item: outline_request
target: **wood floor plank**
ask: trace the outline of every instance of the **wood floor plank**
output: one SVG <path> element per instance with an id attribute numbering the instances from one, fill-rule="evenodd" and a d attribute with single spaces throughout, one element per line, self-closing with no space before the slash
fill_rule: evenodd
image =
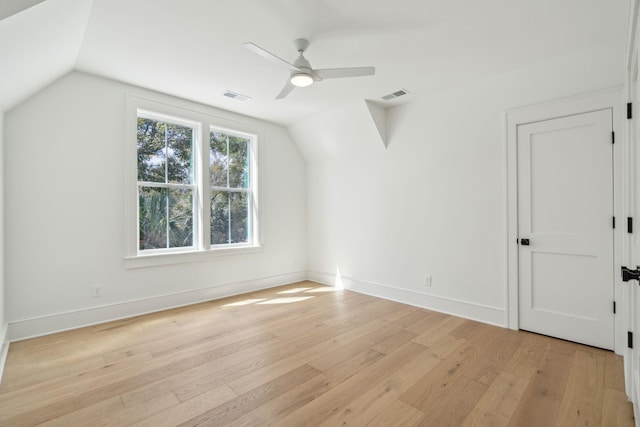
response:
<path id="1" fill-rule="evenodd" d="M 500 332 L 498 338 L 492 343 L 492 350 L 486 354 L 476 363 L 471 366 L 465 371 L 465 375 L 477 382 L 490 386 L 493 381 L 502 371 L 505 365 L 510 359 L 519 346 L 522 340 L 522 336 L 515 331 L 508 330 Z"/>
<path id="2" fill-rule="evenodd" d="M 425 328 L 425 330 L 414 339 L 415 342 L 428 347 L 432 347 L 435 344 L 440 341 L 446 336 L 451 336 L 451 332 L 458 327 L 467 321 L 464 319 L 450 316 L 446 316 L 435 323 L 430 327 Z"/>
<path id="3" fill-rule="evenodd" d="M 501 372 L 493 382 L 487 391 L 464 421 L 462 426 L 487 427 L 494 427 L 507 426 L 516 408 L 524 393 L 529 381 L 515 375 L 505 372 Z"/>
<path id="4" fill-rule="evenodd" d="M 389 322 L 394 322 L 400 318 L 405 316 L 410 313 L 421 309 L 417 307 L 403 304 L 396 304 L 389 312 L 383 313 L 381 318 Z"/>
<path id="5" fill-rule="evenodd" d="M 371 346 L 374 350 L 381 352 L 379 353 L 387 354 L 393 351 L 400 346 L 405 344 L 415 338 L 416 334 L 407 330 L 400 330 L 399 332 L 392 335 L 378 342 Z"/>
<path id="6" fill-rule="evenodd" d="M 632 402 L 628 402 L 625 393 L 616 389 L 606 388 L 604 391 L 602 415 L 602 426 L 613 427 L 634 426 L 635 424 Z"/>
<path id="7" fill-rule="evenodd" d="M 621 358 L 610 352 L 522 331 L 513 331 L 310 282 L 298 283 L 18 342 L 11 344 L 0 392 L 0 426 L 61 425 L 122 426 L 139 425 L 223 425 L 228 427 L 267 425 L 400 425 L 531 426 L 574 425 L 633 426 L 633 410 L 626 398 Z"/>
<path id="8" fill-rule="evenodd" d="M 321 374 L 318 370 L 308 365 L 303 365 L 278 378 L 249 391 L 184 422 L 179 426 L 210 425 L 217 425 L 221 426 L 226 425 L 240 417 L 245 413 L 250 411 L 264 404 L 290 389 L 309 380 L 309 379 Z"/>
<path id="9" fill-rule="evenodd" d="M 342 335 L 352 336 L 359 331 L 361 333 L 366 329 L 370 329 L 372 325 L 363 325 L 356 329 L 350 323 L 334 328 L 334 334 L 344 330 L 344 334 L 335 335 L 331 339 L 323 330 L 309 337 L 298 340 L 278 339 L 279 345 L 268 344 L 267 347 L 257 347 L 248 352 L 221 360 L 213 366 L 201 366 L 196 371 L 188 373 L 187 377 L 183 374 L 177 379 L 171 378 L 170 387 L 182 401 L 189 399 L 211 387 L 224 383 L 229 384 L 234 390 L 240 394 L 252 389 L 257 385 L 271 380 L 289 371 L 291 366 L 299 366 L 298 361 L 304 358 L 304 363 L 311 363 L 310 357 L 323 353 L 319 349 L 328 343 L 345 337 Z M 270 346 L 278 351 L 268 351 Z M 158 384 L 153 389 L 158 390 Z M 163 389 L 168 388 L 163 384 Z"/>
<path id="10" fill-rule="evenodd" d="M 473 409 L 481 398 L 486 392 L 488 388 L 485 384 L 478 383 L 464 376 L 461 376 L 454 380 L 449 392 L 441 397 L 436 405 L 432 406 L 429 411 L 425 411 L 424 421 L 437 426 L 460 426 L 464 420 Z"/>
<path id="11" fill-rule="evenodd" d="M 225 385 L 213 389 L 188 401 L 184 402 L 161 411 L 133 424 L 136 427 L 172 427 L 181 424 L 191 419 L 196 415 L 205 414 L 210 408 L 219 406 L 237 397 L 237 395 Z"/>
<path id="12" fill-rule="evenodd" d="M 573 354 L 563 353 L 547 350 L 540 363 L 509 423 L 510 426 L 534 425 L 539 426 L 554 426 L 558 411 L 563 397 L 573 358 Z"/>
<path id="13" fill-rule="evenodd" d="M 398 400 L 396 400 L 388 406 L 381 409 L 380 413 L 372 420 L 365 425 L 368 427 L 386 427 L 390 426 L 401 427 L 405 427 L 425 425 L 419 422 L 424 418 L 424 413 Z"/>
<path id="14" fill-rule="evenodd" d="M 45 421 L 50 418 L 56 418 L 62 416 L 76 408 L 80 408 L 92 405 L 100 401 L 136 388 L 153 383 L 166 376 L 174 375 L 192 367 L 247 348 L 258 343 L 272 338 L 271 334 L 261 334 L 249 339 L 240 341 L 231 345 L 218 348 L 202 353 L 181 358 L 167 363 L 163 361 L 156 363 L 152 362 L 145 365 L 145 371 L 133 373 L 124 376 L 129 370 L 125 369 L 117 372 L 119 379 L 99 386 L 86 389 L 81 393 L 63 396 L 66 405 L 56 400 L 48 402 L 44 405 L 40 405 L 38 411 L 25 411 L 5 420 L 5 414 L 0 413 L 0 419 L 10 424 L 37 424 Z M 31 405 L 39 405 L 37 401 Z"/>
<path id="15" fill-rule="evenodd" d="M 173 393 L 165 393 L 165 394 L 146 401 L 142 404 L 124 408 L 120 410 L 111 412 L 101 418 L 96 418 L 90 423 L 91 427 L 125 427 L 133 425 L 145 419 L 153 416 L 164 411 L 171 412 L 178 409 L 170 409 L 176 407 L 181 403 Z M 229 390 L 223 388 L 224 393 Z M 234 397 L 227 395 L 231 398 Z"/>
<path id="16" fill-rule="evenodd" d="M 467 341 L 461 347 L 448 357 L 438 366 L 419 379 L 414 386 L 401 396 L 400 400 L 426 413 L 446 395 L 461 374 L 481 358 L 484 354 L 488 354 L 492 348 L 492 344 L 499 336 L 499 331 L 494 328 L 487 327 L 478 332 L 472 339 Z"/>
<path id="17" fill-rule="evenodd" d="M 605 362 L 605 387 L 620 391 L 624 393 L 625 389 L 624 373 L 623 358 L 611 352 L 604 352 Z"/>
<path id="18" fill-rule="evenodd" d="M 423 346 L 409 342 L 356 374 L 318 397 L 303 407 L 273 425 L 318 425 L 322 423 L 334 414 L 344 410 L 351 402 L 358 397 L 362 390 L 366 390 L 381 381 L 384 376 L 394 372 L 421 354 L 429 351 Z"/>
<path id="19" fill-rule="evenodd" d="M 334 366 L 327 371 L 292 389 L 250 412 L 233 422 L 228 427 L 252 426 L 267 425 L 276 423 L 290 414 L 304 407 L 310 402 L 322 395 L 364 369 L 382 358 L 383 354 L 368 348 L 361 353 Z"/>
<path id="20" fill-rule="evenodd" d="M 361 336 L 365 335 L 384 323 L 380 323 L 375 325 L 360 325 L 356 327 L 349 327 L 344 329 L 336 328 L 333 335 L 319 341 L 315 344 L 309 346 L 287 357 L 284 357 L 272 364 L 267 365 L 252 371 L 246 370 L 235 379 L 228 377 L 228 384 L 238 393 L 242 393 L 254 388 L 256 384 L 261 384 L 277 377 L 288 371 L 292 365 L 298 365 L 302 363 L 307 363 L 311 357 L 328 357 L 333 353 L 336 343 L 341 342 L 348 342 L 356 339 Z"/>
<path id="21" fill-rule="evenodd" d="M 511 373 L 527 380 L 531 378 L 537 369 L 545 353 L 549 347 L 550 338 L 544 336 L 538 335 L 528 332 L 519 332 L 523 336 L 521 344 L 508 362 L 504 368 L 505 372 Z"/>
<path id="22" fill-rule="evenodd" d="M 64 355 L 51 355 L 41 360 L 45 360 L 49 357 L 56 357 L 55 363 L 42 363 L 34 362 L 30 369 L 28 362 L 16 360 L 12 358 L 7 359 L 5 371 L 3 375 L 3 384 L 0 390 L 2 394 L 40 383 L 44 381 L 53 380 L 65 377 L 79 374 L 88 370 L 99 369 L 105 365 L 105 361 L 102 355 L 94 355 L 88 356 L 81 354 L 75 354 L 71 352 Z M 18 368 L 13 367 L 17 363 L 22 365 Z"/>
<path id="23" fill-rule="evenodd" d="M 348 341 L 342 340 L 333 340 L 327 343 L 327 351 L 312 357 L 309 362 L 313 366 L 317 369 L 324 371 L 358 353 L 365 349 L 370 347 L 401 331 L 399 327 L 392 324 L 386 324 L 382 321 L 371 321 L 370 325 L 376 325 L 367 333 Z"/>
<path id="24" fill-rule="evenodd" d="M 604 354 L 577 350 L 574 356 L 565 391 L 559 410 L 555 426 L 580 426 L 601 425 L 602 415 L 602 404 L 604 393 L 605 358 Z"/>
<path id="25" fill-rule="evenodd" d="M 383 378 L 367 390 L 362 390 L 362 394 L 348 404 L 344 410 L 336 413 L 320 425 L 324 426 L 343 425 L 361 426 L 366 424 L 376 417 L 382 409 L 395 401 L 419 379 L 415 372 L 427 373 L 443 362 L 426 349 L 413 359 L 396 371 Z"/>
<path id="26" fill-rule="evenodd" d="M 105 415 L 117 412 L 123 409 L 123 404 L 119 397 L 115 396 L 79 410 L 71 412 L 61 417 L 50 420 L 38 425 L 42 427 L 62 427 L 73 426 L 92 425 L 94 420 L 104 417 Z"/>
<path id="27" fill-rule="evenodd" d="M 24 386 L 13 391 L 8 391 L 2 394 L 2 401 L 6 408 L 11 407 L 14 411 L 24 407 L 24 403 L 31 402 L 30 396 L 37 395 L 40 397 L 40 401 L 55 398 L 61 394 L 67 389 L 72 389 L 76 392 L 84 388 L 79 387 L 80 383 L 86 383 L 92 381 L 99 381 L 101 377 L 106 376 L 113 372 L 128 368 L 133 369 L 138 369 L 139 364 L 144 364 L 152 359 L 151 355 L 147 354 L 139 354 L 128 359 L 113 363 L 103 363 L 102 367 L 85 370 L 76 374 L 64 376 L 42 381 L 33 385 Z M 92 385 L 87 385 L 87 389 L 92 388 Z"/>

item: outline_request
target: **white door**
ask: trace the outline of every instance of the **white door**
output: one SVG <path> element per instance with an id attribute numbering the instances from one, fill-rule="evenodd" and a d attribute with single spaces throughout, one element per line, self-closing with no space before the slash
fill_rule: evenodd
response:
<path id="1" fill-rule="evenodd" d="M 598 111 L 553 119 L 517 126 L 518 170 L 519 298 L 519 324 L 522 329 L 607 349 L 614 349 L 613 284 L 613 182 L 612 109 Z"/>

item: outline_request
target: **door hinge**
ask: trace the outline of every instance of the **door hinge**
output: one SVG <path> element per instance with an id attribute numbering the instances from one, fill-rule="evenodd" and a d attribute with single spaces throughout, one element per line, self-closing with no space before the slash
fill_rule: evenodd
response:
<path id="1" fill-rule="evenodd" d="M 627 337 L 627 344 L 628 348 L 633 349 L 633 332 L 629 331 L 628 330 Z"/>
<path id="2" fill-rule="evenodd" d="M 612 218 L 612 228 L 615 229 L 616 227 L 616 219 L 614 215 Z"/>
<path id="3" fill-rule="evenodd" d="M 628 102 L 630 103 L 627 103 L 627 119 L 632 119 L 632 103 Z"/>
<path id="4" fill-rule="evenodd" d="M 611 133 L 611 143 L 614 144 L 615 144 L 615 133 L 613 130 Z"/>
<path id="5" fill-rule="evenodd" d="M 613 309 L 613 314 L 616 314 L 616 301 L 613 301 L 612 307 Z"/>
<path id="6" fill-rule="evenodd" d="M 628 217 L 627 220 L 627 231 L 629 234 L 633 233 L 633 219 L 632 217 Z"/>

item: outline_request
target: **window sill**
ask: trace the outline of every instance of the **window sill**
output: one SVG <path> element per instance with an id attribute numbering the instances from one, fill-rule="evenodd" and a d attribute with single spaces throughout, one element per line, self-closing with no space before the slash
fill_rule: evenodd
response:
<path id="1" fill-rule="evenodd" d="M 242 246 L 240 247 L 234 247 L 204 250 L 168 253 L 161 253 L 131 256 L 124 258 L 125 268 L 131 269 L 167 265 L 174 264 L 213 260 L 225 257 L 243 255 L 253 254 L 262 252 L 262 246 Z"/>

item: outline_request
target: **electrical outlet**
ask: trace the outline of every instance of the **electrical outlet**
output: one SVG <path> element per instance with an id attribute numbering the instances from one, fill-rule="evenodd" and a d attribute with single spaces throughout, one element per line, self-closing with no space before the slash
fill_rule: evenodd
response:
<path id="1" fill-rule="evenodd" d="M 102 285 L 98 284 L 94 285 L 92 285 L 92 296 L 95 297 L 101 297 L 103 289 L 102 290 Z"/>
<path id="2" fill-rule="evenodd" d="M 427 287 L 431 287 L 432 285 L 432 277 L 430 276 L 426 276 L 424 280 L 424 285 Z"/>

